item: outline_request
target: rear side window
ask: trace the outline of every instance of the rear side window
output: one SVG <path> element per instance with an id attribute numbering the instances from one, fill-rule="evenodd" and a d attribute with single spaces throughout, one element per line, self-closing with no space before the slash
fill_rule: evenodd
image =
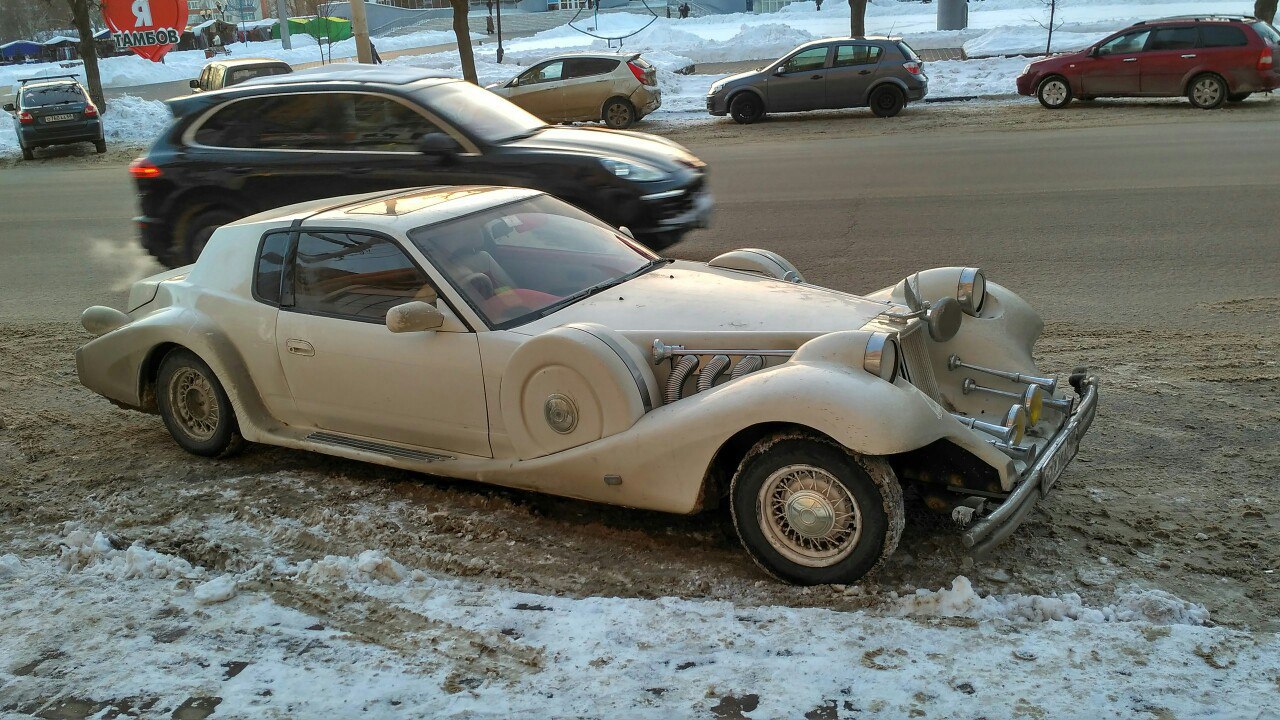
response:
<path id="1" fill-rule="evenodd" d="M 263 239 L 255 268 L 254 295 L 259 301 L 278 306 L 281 299 L 281 282 L 282 270 L 289 240 L 289 232 L 277 232 L 266 235 Z"/>
<path id="2" fill-rule="evenodd" d="M 1267 44 L 1273 46 L 1280 45 L 1280 32 L 1266 22 L 1260 21 L 1250 25 Z"/>
<path id="3" fill-rule="evenodd" d="M 565 73 L 566 78 L 588 77 L 610 73 L 618 67 L 619 61 L 605 58 L 581 58 L 567 61 Z"/>
<path id="4" fill-rule="evenodd" d="M 1156 29 L 1147 47 L 1147 51 L 1191 49 L 1197 47 L 1198 37 L 1197 27 L 1168 27 Z"/>
<path id="5" fill-rule="evenodd" d="M 1248 40 L 1242 28 L 1228 25 L 1201 25 L 1200 30 L 1200 47 L 1238 47 L 1247 46 Z"/>
<path id="6" fill-rule="evenodd" d="M 838 45 L 832 67 L 840 67 L 873 64 L 878 63 L 882 50 L 879 46 L 857 45 Z"/>
<path id="7" fill-rule="evenodd" d="M 905 57 L 910 61 L 920 63 L 921 60 L 911 47 L 904 41 L 900 41 L 896 44 Z"/>
<path id="8" fill-rule="evenodd" d="M 419 141 L 424 135 L 441 131 L 436 125 L 410 107 L 385 96 L 344 93 L 317 93 L 251 98 L 235 102 L 218 111 L 196 130 L 193 138 L 197 144 L 220 147 L 299 150 L 308 149 L 415 152 Z"/>
<path id="9" fill-rule="evenodd" d="M 301 311 L 374 322 L 384 322 L 387 311 L 393 307 L 416 299 L 434 303 L 438 295 L 434 286 L 398 245 L 382 238 L 354 233 L 304 232 L 299 237 L 293 274 L 293 307 Z"/>

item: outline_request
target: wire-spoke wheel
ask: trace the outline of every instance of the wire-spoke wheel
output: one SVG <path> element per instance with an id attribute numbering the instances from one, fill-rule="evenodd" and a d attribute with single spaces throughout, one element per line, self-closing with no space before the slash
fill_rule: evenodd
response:
<path id="1" fill-rule="evenodd" d="M 855 455 L 827 438 L 795 430 L 766 437 L 756 444 L 741 462 L 730 487 L 733 521 L 739 540 L 759 566 L 782 580 L 805 585 L 854 582 L 879 568 L 895 550 L 903 525 L 902 491 L 892 470 L 884 459 Z"/>
<path id="2" fill-rule="evenodd" d="M 197 356 L 185 349 L 176 349 L 167 354 L 161 364 L 157 379 L 156 394 L 158 409 L 173 438 L 185 449 L 194 454 L 206 456 L 221 456 L 233 453 L 243 444 L 231 404 L 227 395 L 211 369 Z"/>
<path id="3" fill-rule="evenodd" d="M 624 129 L 629 127 L 635 122 L 635 112 L 631 104 L 625 100 L 613 99 L 605 106 L 603 116 L 607 126 L 614 129 Z"/>
<path id="4" fill-rule="evenodd" d="M 1225 81 L 1219 76 L 1207 73 L 1198 76 L 1191 81 L 1188 93 L 1188 98 L 1195 107 L 1203 109 L 1215 109 L 1221 106 L 1227 99 L 1228 91 Z"/>
<path id="5" fill-rule="evenodd" d="M 1058 76 L 1052 76 L 1042 81 L 1037 90 L 1037 98 L 1043 106 L 1049 109 L 1059 109 L 1066 106 L 1072 99 L 1072 90 L 1066 79 Z"/>

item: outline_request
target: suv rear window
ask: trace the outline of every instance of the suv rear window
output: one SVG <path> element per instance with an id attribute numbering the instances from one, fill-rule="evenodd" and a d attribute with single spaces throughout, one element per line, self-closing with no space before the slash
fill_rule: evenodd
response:
<path id="1" fill-rule="evenodd" d="M 1242 28 L 1228 25 L 1201 25 L 1200 30 L 1200 47 L 1242 47 L 1248 44 L 1247 38 Z"/>
<path id="2" fill-rule="evenodd" d="M 1273 46 L 1280 45 L 1280 33 L 1276 29 L 1266 22 L 1260 21 L 1250 25 L 1266 43 Z"/>
<path id="3" fill-rule="evenodd" d="M 23 91 L 22 102 L 23 107 L 31 107 L 84 102 L 84 95 L 78 86 L 72 84 L 28 88 Z"/>

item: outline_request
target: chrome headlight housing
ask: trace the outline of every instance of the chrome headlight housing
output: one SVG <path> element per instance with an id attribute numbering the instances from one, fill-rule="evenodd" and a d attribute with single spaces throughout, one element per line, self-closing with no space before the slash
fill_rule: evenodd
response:
<path id="1" fill-rule="evenodd" d="M 600 159 L 600 163 L 609 171 L 617 177 L 634 181 L 643 182 L 663 180 L 669 177 L 668 173 L 650 165 L 638 162 L 605 157 Z"/>
<path id="2" fill-rule="evenodd" d="M 888 333 L 879 333 L 873 333 L 868 340 L 863 360 L 863 366 L 866 371 L 881 378 L 887 382 L 893 383 L 897 378 L 900 353 L 896 339 Z"/>
<path id="3" fill-rule="evenodd" d="M 970 316 L 979 316 L 986 298 L 985 276 L 980 268 L 965 267 L 960 274 L 956 292 L 956 297 L 963 311 Z"/>

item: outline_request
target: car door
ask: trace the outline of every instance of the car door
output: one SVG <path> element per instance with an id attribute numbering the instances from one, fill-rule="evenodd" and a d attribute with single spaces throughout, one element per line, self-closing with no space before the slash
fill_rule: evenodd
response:
<path id="1" fill-rule="evenodd" d="M 1121 34 L 1099 45 L 1094 54 L 1081 63 L 1081 95 L 1094 96 L 1138 95 L 1141 90 L 1140 77 L 1143 51 L 1151 32 L 1150 28 Z"/>
<path id="2" fill-rule="evenodd" d="M 825 80 L 825 108 L 845 108 L 866 106 L 867 102 L 867 95 L 871 82 L 878 76 L 880 59 L 883 53 L 883 49 L 869 43 L 837 43 Z"/>
<path id="3" fill-rule="evenodd" d="M 490 458 L 487 415 L 477 336 L 464 328 L 438 294 L 437 287 L 396 241 L 373 233 L 348 230 L 304 229 L 297 234 L 275 331 L 276 348 L 297 413 L 315 428 L 351 436 Z M 433 302 L 452 320 L 439 330 L 392 334 L 385 325 L 387 309 L 415 300 Z"/>
<path id="4" fill-rule="evenodd" d="M 557 101 L 557 92 L 565 78 L 565 60 L 553 60 L 538 64 L 518 76 L 516 89 L 508 98 L 512 102 L 547 122 L 560 122 L 566 119 L 562 109 Z"/>
<path id="5" fill-rule="evenodd" d="M 600 120 L 604 102 L 609 98 L 612 81 L 609 75 L 618 68 L 619 60 L 604 58 L 573 58 L 566 60 L 566 78 L 561 84 L 562 101 L 566 118 L 574 120 Z"/>
<path id="6" fill-rule="evenodd" d="M 766 82 L 766 107 L 769 112 L 781 112 L 815 110 L 826 107 L 824 83 L 829 46 L 819 46 L 800 51 L 780 64 Z"/>
<path id="7" fill-rule="evenodd" d="M 1184 94 L 1184 80 L 1200 61 L 1197 50 L 1199 34 L 1196 25 L 1159 27 L 1154 30 L 1140 59 L 1140 90 L 1142 95 L 1173 96 Z"/>

